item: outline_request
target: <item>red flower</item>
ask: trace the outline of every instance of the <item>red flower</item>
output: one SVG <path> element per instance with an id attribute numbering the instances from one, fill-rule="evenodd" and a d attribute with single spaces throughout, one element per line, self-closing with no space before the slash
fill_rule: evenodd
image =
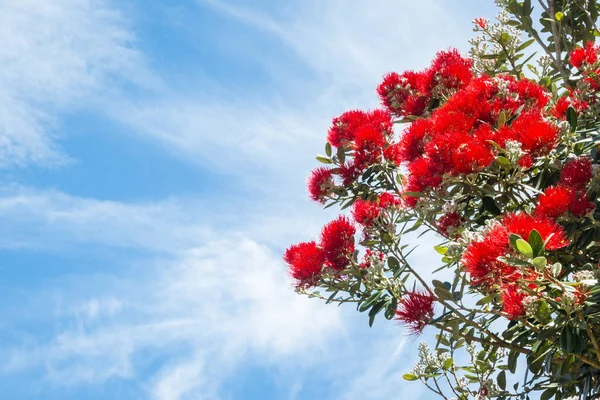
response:
<path id="1" fill-rule="evenodd" d="M 521 113 L 511 125 L 505 125 L 499 132 L 502 144 L 509 140 L 514 140 L 522 144 L 522 149 L 535 156 L 548 154 L 556 145 L 558 137 L 559 131 L 557 126 L 546 121 L 542 117 L 540 113 Z"/>
<path id="2" fill-rule="evenodd" d="M 472 62 L 470 59 L 462 57 L 456 48 L 450 50 L 438 52 L 432 63 L 430 68 L 427 72 L 431 77 L 431 82 L 428 89 L 431 90 L 437 85 L 442 86 L 436 89 L 441 91 L 441 93 L 432 93 L 436 97 L 441 97 L 439 94 L 446 95 L 454 90 L 462 88 L 469 83 L 473 75 L 471 70 Z"/>
<path id="3" fill-rule="evenodd" d="M 438 229 L 439 233 L 448 238 L 452 236 L 461 225 L 464 220 L 461 215 L 457 212 L 452 212 L 445 214 L 437 220 L 435 224 Z"/>
<path id="4" fill-rule="evenodd" d="M 559 119 L 563 119 L 566 117 L 566 113 L 569 106 L 571 106 L 571 102 L 569 97 L 568 97 L 562 96 L 564 97 L 560 97 L 552 109 L 551 113 L 555 118 Z"/>
<path id="5" fill-rule="evenodd" d="M 549 187 L 544 190 L 544 193 L 539 196 L 537 205 L 534 212 L 535 216 L 547 217 L 552 219 L 556 219 L 566 214 L 569 210 L 572 199 L 572 191 L 566 187 L 560 186 L 555 187 Z"/>
<path id="6" fill-rule="evenodd" d="M 569 61 L 572 66 L 579 69 L 585 64 L 592 64 L 596 63 L 598 59 L 597 55 L 598 49 L 594 44 L 595 43 L 590 41 L 586 43 L 584 48 L 577 48 L 571 52 Z"/>
<path id="7" fill-rule="evenodd" d="M 331 170 L 323 167 L 319 167 L 312 171 L 308 179 L 307 185 L 310 196 L 313 200 L 324 204 L 326 197 L 330 191 L 334 186 Z"/>
<path id="8" fill-rule="evenodd" d="M 509 237 L 508 233 L 504 227 L 498 225 L 489 232 L 483 239 L 474 242 L 469 245 L 464 253 L 461 261 L 470 276 L 471 284 L 476 285 L 490 286 L 504 282 L 509 282 L 513 281 L 521 276 L 520 271 L 516 268 L 510 266 L 498 260 L 498 257 L 506 255 L 509 243 Z"/>
<path id="9" fill-rule="evenodd" d="M 594 202 L 590 202 L 586 194 L 584 193 L 573 191 L 572 197 L 572 201 L 570 205 L 570 211 L 573 216 L 578 217 L 582 217 L 594 210 L 595 206 Z"/>
<path id="10" fill-rule="evenodd" d="M 398 145 L 399 146 L 398 153 L 399 162 L 406 161 L 410 162 L 423 155 L 424 149 L 424 144 L 427 134 L 432 131 L 432 124 L 430 119 L 421 119 L 412 123 L 403 134 Z"/>
<path id="11" fill-rule="evenodd" d="M 592 163 L 589 157 L 580 157 L 578 158 L 572 159 L 566 162 L 560 175 L 559 183 L 565 186 L 576 188 L 582 190 L 584 190 L 591 179 L 592 175 Z"/>
<path id="12" fill-rule="evenodd" d="M 569 212 L 576 217 L 581 217 L 587 214 L 594 209 L 595 205 L 589 201 L 585 193 L 581 193 L 570 188 L 562 186 L 547 187 L 544 192 L 538 199 L 538 203 L 535 209 L 534 215 L 539 216 L 544 216 L 552 219 L 556 219 L 564 215 Z"/>
<path id="13" fill-rule="evenodd" d="M 550 99 L 550 95 L 547 90 L 535 82 L 525 78 L 513 81 L 509 85 L 509 90 L 516 93 L 520 99 L 529 105 L 528 110 L 534 109 L 536 110 L 540 110 L 547 105 Z"/>
<path id="14" fill-rule="evenodd" d="M 386 141 L 386 140 L 381 131 L 371 125 L 364 125 L 357 130 L 355 137 L 355 145 L 354 147 L 356 151 L 355 162 L 359 165 L 365 167 L 379 161 L 379 159 L 382 154 L 382 148 Z"/>
<path id="15" fill-rule="evenodd" d="M 356 229 L 349 219 L 345 216 L 341 216 L 324 226 L 321 235 L 321 246 L 323 250 L 327 266 L 334 269 L 340 270 L 346 267 L 349 263 L 355 249 L 354 237 Z"/>
<path id="16" fill-rule="evenodd" d="M 376 202 L 365 200 L 359 199 L 354 203 L 352 211 L 352 215 L 355 221 L 359 224 L 367 227 L 372 225 L 375 220 L 379 216 L 381 208 Z"/>
<path id="17" fill-rule="evenodd" d="M 407 292 L 401 300 L 396 313 L 396 319 L 407 325 L 412 334 L 419 335 L 432 319 L 434 314 L 434 297 L 430 294 L 418 291 Z"/>
<path id="18" fill-rule="evenodd" d="M 304 288 L 314 286 L 318 283 L 321 275 L 321 271 L 325 260 L 323 251 L 317 245 L 314 241 L 309 242 L 304 242 L 290 246 L 286 251 L 283 258 L 285 262 L 289 265 L 289 270 L 291 275 L 296 281 L 297 288 Z"/>
<path id="19" fill-rule="evenodd" d="M 345 145 L 353 140 L 357 129 L 361 126 L 364 125 L 368 118 L 367 114 L 363 111 L 355 110 L 350 110 L 333 119 L 333 126 L 328 130 L 327 140 L 332 146 L 339 147 Z"/>
<path id="20" fill-rule="evenodd" d="M 365 200 L 359 199 L 353 204 L 352 215 L 355 221 L 359 224 L 368 227 L 372 225 L 374 221 L 378 218 L 382 210 L 392 207 L 401 205 L 401 199 L 387 192 L 382 192 L 376 201 Z"/>
<path id="21" fill-rule="evenodd" d="M 351 185 L 361 174 L 361 167 L 357 165 L 354 161 L 350 161 L 340 166 L 340 175 L 342 179 L 342 185 L 347 186 Z"/>
<path id="22" fill-rule="evenodd" d="M 465 135 L 463 143 L 448 150 L 452 151 L 453 173 L 458 174 L 466 174 L 478 171 L 489 166 L 494 160 L 494 156 L 490 148 L 490 146 L 466 135 Z"/>
<path id="23" fill-rule="evenodd" d="M 522 237 L 523 239 L 528 240 L 530 232 L 534 229 L 538 231 L 543 240 L 547 242 L 546 249 L 551 250 L 556 250 L 570 245 L 570 239 L 566 236 L 562 227 L 550 219 L 542 216 L 534 216 L 524 213 L 513 213 L 505 215 L 501 222 L 504 228 L 510 233 L 516 234 Z"/>
<path id="24" fill-rule="evenodd" d="M 532 157 L 530 155 L 526 154 L 520 158 L 518 162 L 518 165 L 523 168 L 526 169 L 528 169 L 532 167 L 534 163 L 534 161 Z"/>
<path id="25" fill-rule="evenodd" d="M 422 115 L 429 101 L 428 94 L 420 92 L 423 85 L 424 74 L 411 71 L 407 71 L 402 74 L 392 72 L 386 75 L 382 83 L 376 88 L 383 105 L 392 113 L 398 116 L 402 116 L 413 115 L 418 116 Z"/>
<path id="26" fill-rule="evenodd" d="M 488 22 L 487 19 L 480 17 L 474 19 L 474 22 L 479 28 L 484 29 L 486 28 Z"/>
<path id="27" fill-rule="evenodd" d="M 502 298 L 503 306 L 502 311 L 508 314 L 508 319 L 513 320 L 518 319 L 525 315 L 525 307 L 523 303 L 523 299 L 527 296 L 524 292 L 518 290 L 515 285 L 504 286 L 504 290 L 502 294 Z"/>
<path id="28" fill-rule="evenodd" d="M 378 198 L 379 206 L 382 208 L 387 208 L 397 206 L 401 206 L 402 204 L 402 199 L 388 192 L 384 192 L 380 194 L 379 194 Z"/>

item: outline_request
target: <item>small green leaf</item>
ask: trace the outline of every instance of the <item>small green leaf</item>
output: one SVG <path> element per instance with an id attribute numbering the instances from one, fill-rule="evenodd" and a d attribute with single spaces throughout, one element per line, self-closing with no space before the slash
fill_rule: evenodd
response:
<path id="1" fill-rule="evenodd" d="M 384 292 L 380 291 L 376 291 L 366 300 L 361 304 L 358 310 L 359 312 L 363 312 L 370 308 L 379 298 L 382 294 Z"/>
<path id="2" fill-rule="evenodd" d="M 444 287 L 436 287 L 435 286 L 434 291 L 436 295 L 440 301 L 453 301 L 454 297 L 450 291 Z"/>
<path id="3" fill-rule="evenodd" d="M 435 245 L 437 246 L 434 246 L 435 251 L 439 253 L 441 255 L 445 255 L 448 250 L 448 248 L 444 246 L 440 245 Z"/>
<path id="4" fill-rule="evenodd" d="M 498 156 L 496 159 L 497 163 L 504 168 L 508 169 L 509 168 L 511 167 L 511 163 L 508 158 L 507 158 L 503 156 Z"/>
<path id="5" fill-rule="evenodd" d="M 517 240 L 522 239 L 519 235 L 515 234 L 510 234 L 509 237 L 510 242 L 514 249 L 515 248 L 516 250 L 516 244 Z"/>
<path id="6" fill-rule="evenodd" d="M 454 362 L 452 358 L 448 358 L 444 363 L 443 368 L 444 370 L 448 370 L 453 366 Z"/>
<path id="7" fill-rule="evenodd" d="M 498 374 L 497 379 L 498 385 L 500 389 L 505 390 L 506 388 L 506 372 L 503 370 Z"/>
<path id="8" fill-rule="evenodd" d="M 319 155 L 315 158 L 320 162 L 326 164 L 332 164 L 333 161 L 329 158 L 321 155 Z"/>
<path id="9" fill-rule="evenodd" d="M 328 141 L 325 146 L 325 151 L 327 156 L 330 157 L 332 156 L 332 147 L 330 143 Z"/>
<path id="10" fill-rule="evenodd" d="M 408 381 L 414 381 L 420 379 L 416 375 L 409 373 L 403 375 L 403 378 Z"/>
<path id="11" fill-rule="evenodd" d="M 522 239 L 517 239 L 516 244 L 516 250 L 524 256 L 530 258 L 533 256 L 533 252 L 532 248 L 529 244 L 529 243 Z"/>
<path id="12" fill-rule="evenodd" d="M 528 241 L 531 246 L 533 253 L 535 257 L 539 256 L 543 253 L 544 245 L 543 239 L 537 230 L 533 229 L 530 233 L 529 236 Z"/>
<path id="13" fill-rule="evenodd" d="M 497 121 L 497 125 L 498 129 L 503 127 L 506 124 L 507 118 L 505 111 L 501 111 L 498 117 Z"/>
<path id="14" fill-rule="evenodd" d="M 340 146 L 337 150 L 336 154 L 339 161 L 342 165 L 345 161 L 345 150 L 343 146 Z"/>
<path id="15" fill-rule="evenodd" d="M 545 257 L 539 256 L 541 257 L 538 257 L 534 258 L 532 262 L 534 266 L 538 268 L 538 269 L 542 269 L 546 267 L 547 263 L 547 261 Z"/>
<path id="16" fill-rule="evenodd" d="M 398 260 L 393 256 L 389 256 L 387 261 L 388 265 L 392 271 L 394 271 L 400 268 L 400 265 Z"/>
<path id="17" fill-rule="evenodd" d="M 570 106 L 567 109 L 566 116 L 567 120 L 570 125 L 572 133 L 573 131 L 574 133 L 577 127 L 577 114 L 574 108 Z"/>
<path id="18" fill-rule="evenodd" d="M 518 355 L 520 354 L 513 350 L 511 351 L 510 352 L 508 358 L 508 367 L 510 371 L 510 372 L 514 374 L 516 370 Z"/>

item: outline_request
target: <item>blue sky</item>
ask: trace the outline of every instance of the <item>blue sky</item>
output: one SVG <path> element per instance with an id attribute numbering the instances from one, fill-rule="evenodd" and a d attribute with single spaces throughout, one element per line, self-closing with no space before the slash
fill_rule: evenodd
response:
<path id="1" fill-rule="evenodd" d="M 325 212 L 307 199 L 303 183 L 324 143 L 324 135 L 332 117 L 348 109 L 376 107 L 375 87 L 384 72 L 424 67 L 437 50 L 453 46 L 466 51 L 473 17 L 494 15 L 492 0 L 378 0 L 371 2 L 333 0 L 247 1 L 193 0 L 5 0 L 0 2 L 0 233 L 0 394 L 6 399 L 349 399 L 430 398 L 419 386 L 400 379 L 413 363 L 416 347 L 395 322 L 377 321 L 373 328 L 352 308 L 329 306 L 295 295 L 280 256 L 287 245 L 314 237 L 334 211 Z M 415 260 L 429 266 L 436 262 L 426 242 Z"/>

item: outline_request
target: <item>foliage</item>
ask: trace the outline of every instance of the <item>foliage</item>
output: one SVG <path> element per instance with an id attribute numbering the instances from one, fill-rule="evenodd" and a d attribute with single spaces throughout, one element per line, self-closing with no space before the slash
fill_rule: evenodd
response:
<path id="1" fill-rule="evenodd" d="M 495 2 L 502 8 L 495 24 L 481 18 L 474 19 L 476 36 L 467 59 L 454 50 L 440 51 L 426 70 L 387 74 L 377 89 L 384 108 L 370 111 L 351 110 L 334 119 L 328 134 L 324 154 L 316 158 L 325 165 L 314 170 L 308 180 L 310 197 L 327 207 L 338 206 L 351 212 L 325 225 L 319 240 L 290 245 L 284 256 L 299 293 L 336 303 L 355 303 L 359 312 L 366 312 L 371 326 L 378 315 L 403 322 L 414 336 L 430 326 L 439 331 L 434 349 L 423 343 L 419 349 L 419 363 L 404 379 L 419 380 L 443 398 L 525 398 L 536 392 L 541 399 L 592 398 L 600 392 L 600 210 L 597 199 L 600 188 L 600 101 L 600 64 L 596 47 L 598 3 L 585 0 L 540 0 L 534 6 L 531 1 L 504 0 Z M 440 243 L 434 247 L 444 266 L 431 272 L 427 266 L 413 266 L 409 260 L 415 238 L 434 231 Z M 524 373 L 524 379 L 516 380 L 516 373 Z"/>

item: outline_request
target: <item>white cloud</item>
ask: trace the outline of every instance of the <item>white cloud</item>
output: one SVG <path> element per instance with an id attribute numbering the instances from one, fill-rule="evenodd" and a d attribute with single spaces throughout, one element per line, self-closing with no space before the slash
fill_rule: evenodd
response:
<path id="1" fill-rule="evenodd" d="M 258 62 L 271 79 L 264 91 L 248 93 L 227 82 L 217 82 L 217 89 L 198 87 L 196 95 L 183 95 L 177 91 L 158 93 L 156 98 L 109 106 L 109 114 L 124 123 L 140 136 L 166 145 L 173 154 L 192 162 L 210 166 L 223 172 L 241 175 L 248 181 L 256 183 L 271 177 L 280 185 L 286 185 L 290 178 L 305 174 L 313 153 L 321 151 L 325 134 L 332 117 L 350 108 L 368 108 L 378 106 L 375 89 L 383 74 L 389 71 L 424 67 L 438 50 L 452 45 L 464 47 L 471 32 L 470 25 L 459 25 L 447 2 L 428 0 L 417 2 L 401 2 L 389 0 L 374 2 L 346 1 L 296 1 L 281 10 L 250 9 L 227 2 L 214 0 L 197 2 L 256 29 L 257 51 L 252 63 Z M 278 40 L 285 51 L 280 57 L 265 57 L 260 51 L 261 42 L 268 40 Z M 298 75 L 294 63 L 310 73 Z M 248 55 L 244 52 L 239 62 L 243 65 Z M 190 93 L 187 87 L 180 92 Z"/>
<path id="2" fill-rule="evenodd" d="M 157 252 L 173 252 L 191 247 L 203 241 L 212 231 L 206 226 L 200 226 L 203 222 L 203 210 L 192 203 L 187 204 L 191 212 L 186 212 L 184 203 L 172 200 L 154 203 L 130 204 L 69 196 L 61 192 L 49 190 L 43 191 L 22 187 L 8 187 L 0 190 L 0 229 L 3 233 L 0 240 L 0 247 L 40 247 L 48 249 L 63 250 L 67 247 L 77 246 L 82 243 L 107 245 L 119 248 L 135 248 Z"/>
<path id="3" fill-rule="evenodd" d="M 62 153 L 56 142 L 60 123 L 57 115 L 94 102 L 96 98 L 118 90 L 119 84 L 124 80 L 141 84 L 150 84 L 154 79 L 144 66 L 143 55 L 132 47 L 134 40 L 124 18 L 106 2 L 85 0 L 62 0 L 48 1 L 26 0 L 10 0 L 2 2 L 0 16 L 0 62 L 2 69 L 0 82 L 0 167 L 64 163 L 68 157 Z"/>

